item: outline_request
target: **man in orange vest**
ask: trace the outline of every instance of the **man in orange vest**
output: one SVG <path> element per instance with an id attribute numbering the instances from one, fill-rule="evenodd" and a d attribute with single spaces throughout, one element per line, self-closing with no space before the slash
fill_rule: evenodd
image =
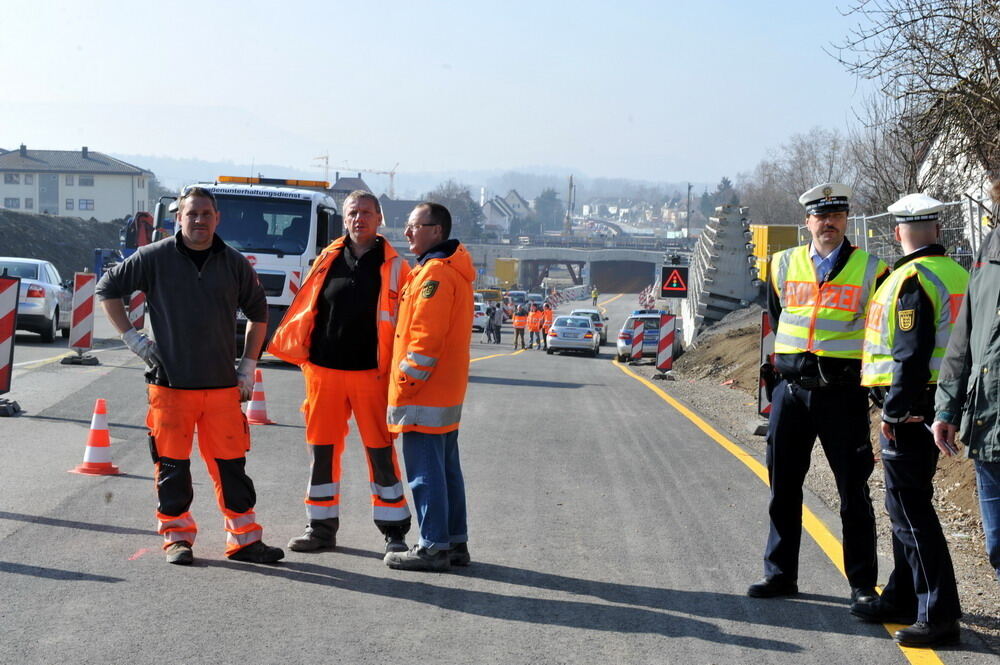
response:
<path id="1" fill-rule="evenodd" d="M 377 231 L 383 220 L 377 197 L 360 189 L 349 194 L 342 207 L 347 235 L 336 239 L 320 254 L 273 337 L 268 349 L 273 355 L 301 367 L 306 385 L 306 399 L 303 405 L 306 423 L 306 439 L 312 458 L 310 482 L 305 502 L 309 522 L 303 535 L 292 539 L 287 546 L 293 551 L 306 552 L 335 548 L 339 521 L 341 457 L 352 413 L 367 454 L 374 522 L 385 538 L 385 552 L 408 550 L 404 538 L 411 524 L 392 437 L 385 423 L 390 359 L 401 285 L 409 271 L 408 265 Z"/>
<path id="2" fill-rule="evenodd" d="M 393 569 L 441 571 L 470 564 L 466 518 L 465 489 L 458 448 L 458 428 L 468 381 L 473 303 L 472 284 L 477 274 L 470 255 L 458 241 L 450 238 L 451 216 L 446 207 L 436 203 L 421 203 L 411 212 L 405 231 L 412 252 L 417 256 L 417 264 L 407 279 L 400 297 L 399 323 L 393 349 L 387 419 L 390 430 L 402 434 L 402 449 L 420 532 L 419 543 L 407 552 L 388 552 L 384 562 Z"/>
<path id="3" fill-rule="evenodd" d="M 547 349 L 547 337 L 552 325 L 554 318 L 554 311 L 549 303 L 547 301 L 543 306 L 542 315 L 543 313 L 542 332 L 542 336 L 543 348 Z"/>
<path id="4" fill-rule="evenodd" d="M 514 330 L 514 349 L 518 350 L 518 342 L 520 339 L 520 345 L 523 350 L 525 347 L 525 340 L 524 335 L 528 322 L 528 316 L 523 307 L 518 307 L 512 319 L 512 323 Z"/>
<path id="5" fill-rule="evenodd" d="M 527 327 L 529 334 L 529 341 L 528 348 L 542 349 L 541 337 L 541 333 L 543 318 L 543 314 L 538 308 L 537 304 L 533 303 L 530 306 L 530 311 L 527 318 Z"/>

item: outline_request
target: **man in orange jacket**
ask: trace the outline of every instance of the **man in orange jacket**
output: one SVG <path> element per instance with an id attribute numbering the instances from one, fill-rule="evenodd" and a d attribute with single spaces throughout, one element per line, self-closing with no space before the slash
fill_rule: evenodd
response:
<path id="1" fill-rule="evenodd" d="M 543 315 L 542 328 L 542 336 L 543 348 L 547 349 L 547 337 L 550 329 L 551 329 L 554 319 L 554 311 L 551 306 L 547 301 L 543 306 L 542 315 Z"/>
<path id="2" fill-rule="evenodd" d="M 522 305 L 516 309 L 512 319 L 512 324 L 514 331 L 514 349 L 518 350 L 518 341 L 520 341 L 520 348 L 525 349 L 525 339 L 524 335 L 528 321 L 528 316 Z"/>
<path id="3" fill-rule="evenodd" d="M 543 315 L 537 304 L 531 303 L 527 319 L 527 327 L 529 334 L 529 341 L 528 348 L 542 349 L 541 336 L 541 332 L 543 320 Z"/>
<path id="4" fill-rule="evenodd" d="M 311 480 L 305 501 L 309 522 L 303 535 L 292 539 L 287 546 L 293 551 L 306 552 L 335 548 L 339 521 L 341 458 L 352 412 L 367 454 L 374 522 L 385 538 L 385 551 L 406 551 L 405 535 L 410 527 L 410 514 L 406 503 L 393 441 L 385 422 L 390 359 L 401 285 L 409 271 L 408 265 L 377 231 L 383 219 L 378 199 L 367 191 L 353 191 L 345 200 L 343 210 L 347 235 L 335 240 L 320 254 L 273 337 L 268 349 L 273 355 L 300 366 L 306 383 L 306 399 L 303 406 L 306 423 L 306 440 L 312 456 Z"/>
<path id="5" fill-rule="evenodd" d="M 411 250 L 417 257 L 417 265 L 411 272 L 401 294 L 398 328 L 393 350 L 387 418 L 390 431 L 402 433 L 402 450 L 420 531 L 419 543 L 407 552 L 388 552 L 385 557 L 386 565 L 394 569 L 440 571 L 469 564 L 465 490 L 458 448 L 458 428 L 468 380 L 473 300 L 472 284 L 477 274 L 469 254 L 459 241 L 450 238 L 451 216 L 446 207 L 436 203 L 421 203 L 411 212 L 405 231 Z"/>

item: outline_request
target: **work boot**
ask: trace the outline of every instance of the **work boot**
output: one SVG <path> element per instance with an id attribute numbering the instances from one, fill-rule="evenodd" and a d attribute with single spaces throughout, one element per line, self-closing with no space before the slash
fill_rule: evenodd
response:
<path id="1" fill-rule="evenodd" d="M 464 567 L 469 566 L 471 562 L 471 558 L 468 547 L 468 543 L 453 543 L 449 552 L 450 565 Z"/>
<path id="2" fill-rule="evenodd" d="M 766 598 L 794 595 L 798 593 L 798 589 L 796 581 L 780 576 L 772 576 L 763 578 L 749 587 L 747 593 L 749 597 Z"/>
<path id="3" fill-rule="evenodd" d="M 873 587 L 852 587 L 851 594 L 851 600 L 852 604 L 857 603 L 864 604 L 873 603 L 880 598 Z"/>
<path id="4" fill-rule="evenodd" d="M 275 563 L 284 557 L 284 553 L 280 548 L 268 546 L 261 541 L 256 541 L 228 555 L 229 560 L 256 563 Z"/>
<path id="5" fill-rule="evenodd" d="M 310 552 L 335 549 L 336 543 L 336 534 L 339 520 L 334 519 L 326 520 L 311 520 L 303 535 L 291 539 L 286 546 L 291 550 L 297 552 Z"/>
<path id="6" fill-rule="evenodd" d="M 398 553 L 407 552 L 408 548 L 405 541 L 405 532 L 400 527 L 391 527 L 384 530 L 385 546 L 385 550 L 386 554 L 394 552 Z"/>
<path id="7" fill-rule="evenodd" d="M 916 620 L 915 612 L 907 612 L 899 609 L 892 605 L 878 598 L 870 602 L 863 602 L 855 601 L 850 608 L 850 613 L 863 621 L 870 623 L 890 623 L 906 625 L 913 624 Z"/>
<path id="8" fill-rule="evenodd" d="M 193 561 L 192 545 L 186 541 L 178 541 L 169 545 L 165 550 L 166 560 L 168 563 L 178 565 L 191 565 Z"/>
<path id="9" fill-rule="evenodd" d="M 902 646 L 927 648 L 960 642 L 960 626 L 957 620 L 939 623 L 917 622 L 910 626 L 896 631 L 893 639 Z"/>
<path id="10" fill-rule="evenodd" d="M 450 556 L 448 550 L 431 550 L 415 544 L 408 552 L 391 552 L 385 555 L 384 560 L 387 566 L 393 569 L 406 570 L 443 572 L 450 570 Z"/>

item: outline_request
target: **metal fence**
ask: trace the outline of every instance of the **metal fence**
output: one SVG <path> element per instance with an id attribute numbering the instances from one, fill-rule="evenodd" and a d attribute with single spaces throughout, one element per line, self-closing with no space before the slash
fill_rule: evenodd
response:
<path id="1" fill-rule="evenodd" d="M 949 255 L 967 269 L 971 267 L 973 259 L 981 244 L 984 235 L 991 230 L 982 220 L 987 209 L 979 202 L 970 198 L 965 200 L 947 202 L 945 210 L 940 214 L 941 231 L 941 243 L 946 249 Z M 882 259 L 891 266 L 897 260 L 902 257 L 902 250 L 894 238 L 892 216 L 889 212 L 876 215 L 848 217 L 847 237 L 850 241 L 870 253 Z M 799 228 L 799 241 L 803 244 L 812 240 L 805 226 Z"/>

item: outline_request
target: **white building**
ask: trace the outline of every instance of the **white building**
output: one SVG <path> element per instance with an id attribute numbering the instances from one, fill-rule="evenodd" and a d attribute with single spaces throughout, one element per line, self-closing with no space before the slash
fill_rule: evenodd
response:
<path id="1" fill-rule="evenodd" d="M 80 151 L 30 150 L 22 144 L 19 149 L 6 152 L 0 151 L 0 207 L 30 213 L 94 218 L 104 222 L 126 217 L 140 211 L 149 211 L 155 203 L 149 196 L 149 185 L 152 172 L 100 153 L 89 151 L 85 145 Z"/>

